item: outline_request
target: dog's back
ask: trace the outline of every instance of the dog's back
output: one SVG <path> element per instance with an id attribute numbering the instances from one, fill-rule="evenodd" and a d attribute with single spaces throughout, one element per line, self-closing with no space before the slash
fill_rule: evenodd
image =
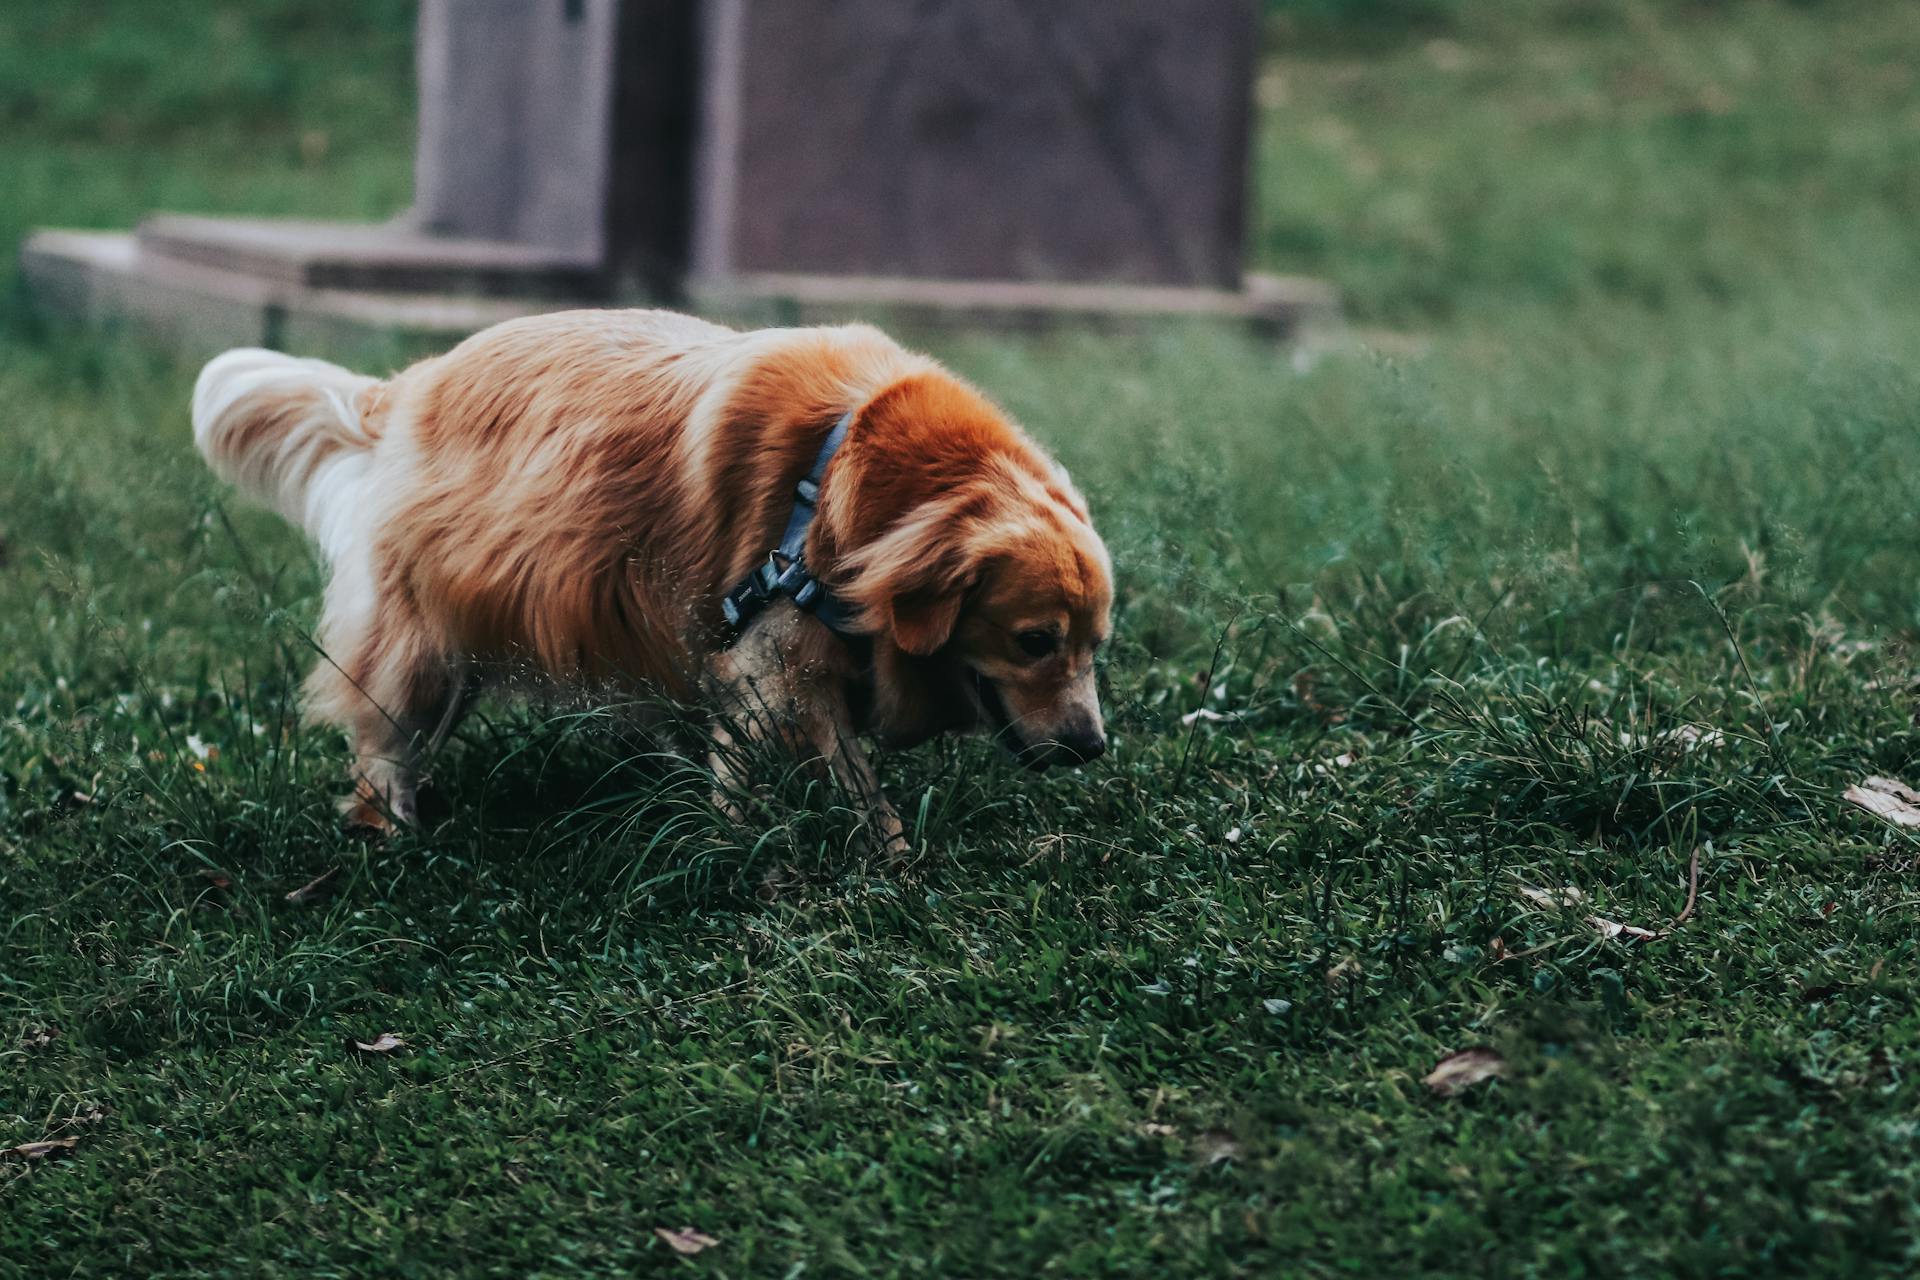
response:
<path id="1" fill-rule="evenodd" d="M 556 674 L 623 674 L 683 688 L 691 666 L 687 640 L 703 623 L 688 606 L 715 599 L 761 557 L 784 516 L 791 476 L 805 469 L 823 426 L 893 380 L 934 366 L 867 326 L 739 332 L 670 311 L 561 312 L 497 325 L 383 383 L 328 364 L 256 351 L 229 352 L 206 367 L 195 403 L 196 437 L 217 471 L 312 534 L 339 571 L 367 574 L 378 597 L 405 601 L 448 647 L 472 654 L 525 656 Z M 373 431 L 360 407 L 378 409 Z"/>
<path id="2" fill-rule="evenodd" d="M 396 381 L 395 443 L 407 449 L 411 466 L 385 529 L 394 555 L 425 607 L 459 631 L 463 647 L 530 652 L 550 671 L 637 675 L 680 688 L 690 667 L 688 641 L 704 624 L 696 609 L 716 600 L 777 538 L 794 476 L 803 472 L 827 424 L 915 361 L 870 329 L 734 331 L 662 312 L 555 315 L 496 328 Z"/>

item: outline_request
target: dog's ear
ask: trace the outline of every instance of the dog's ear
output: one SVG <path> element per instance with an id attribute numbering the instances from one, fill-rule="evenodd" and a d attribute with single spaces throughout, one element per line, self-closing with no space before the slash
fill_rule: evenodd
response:
<path id="1" fill-rule="evenodd" d="M 892 638 L 899 648 L 915 656 L 929 656 L 946 644 L 958 619 L 966 588 L 965 582 L 919 585 L 894 595 L 889 602 Z"/>
<path id="2" fill-rule="evenodd" d="M 886 634 L 901 650 L 916 656 L 928 656 L 943 647 L 952 635 L 967 594 L 978 581 L 979 556 L 967 548 L 965 533 L 945 511 L 932 507 L 909 519 L 848 559 L 853 578 L 844 591 L 849 601 L 857 606 L 867 628 Z"/>

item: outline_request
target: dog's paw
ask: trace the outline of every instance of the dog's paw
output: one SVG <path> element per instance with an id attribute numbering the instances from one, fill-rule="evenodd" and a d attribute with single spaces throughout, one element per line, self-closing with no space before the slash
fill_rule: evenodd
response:
<path id="1" fill-rule="evenodd" d="M 871 843 L 876 852 L 880 865 L 887 871 L 896 873 L 908 870 L 918 859 L 918 854 L 914 847 L 907 839 L 899 825 L 895 823 L 890 830 L 883 828 L 872 832 Z"/>
<path id="2" fill-rule="evenodd" d="M 358 796 L 349 796 L 341 799 L 337 804 L 344 825 L 349 831 L 383 839 L 394 831 L 395 825 L 388 815 L 368 799 Z"/>
<path id="3" fill-rule="evenodd" d="M 338 808 L 346 827 L 350 830 L 377 837 L 384 838 L 415 822 L 415 815 L 411 801 L 397 805 L 364 793 L 357 793 L 340 799 Z"/>

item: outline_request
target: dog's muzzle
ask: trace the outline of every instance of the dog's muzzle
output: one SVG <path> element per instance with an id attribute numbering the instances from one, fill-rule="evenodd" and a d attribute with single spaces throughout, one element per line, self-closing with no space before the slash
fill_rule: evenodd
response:
<path id="1" fill-rule="evenodd" d="M 1056 736 L 1040 741 L 1029 740 L 1015 725 L 996 683 L 975 670 L 969 669 L 970 687 L 983 724 L 999 747 L 1024 767 L 1035 772 L 1042 772 L 1056 764 L 1073 766 L 1089 763 L 1106 753 L 1105 734 L 1095 725 L 1062 729 Z"/>

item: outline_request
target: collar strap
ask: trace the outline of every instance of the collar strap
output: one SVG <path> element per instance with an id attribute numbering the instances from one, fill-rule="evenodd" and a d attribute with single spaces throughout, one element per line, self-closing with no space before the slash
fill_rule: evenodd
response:
<path id="1" fill-rule="evenodd" d="M 723 648 L 733 645 L 764 609 L 783 596 L 843 637 L 853 637 L 850 612 L 805 565 L 804 554 L 808 532 L 815 516 L 821 484 L 833 455 L 844 441 L 855 415 L 851 409 L 836 423 L 823 442 L 808 473 L 796 485 L 792 512 L 777 547 L 769 552 L 767 560 L 726 593 L 720 602 L 725 625 Z"/>

